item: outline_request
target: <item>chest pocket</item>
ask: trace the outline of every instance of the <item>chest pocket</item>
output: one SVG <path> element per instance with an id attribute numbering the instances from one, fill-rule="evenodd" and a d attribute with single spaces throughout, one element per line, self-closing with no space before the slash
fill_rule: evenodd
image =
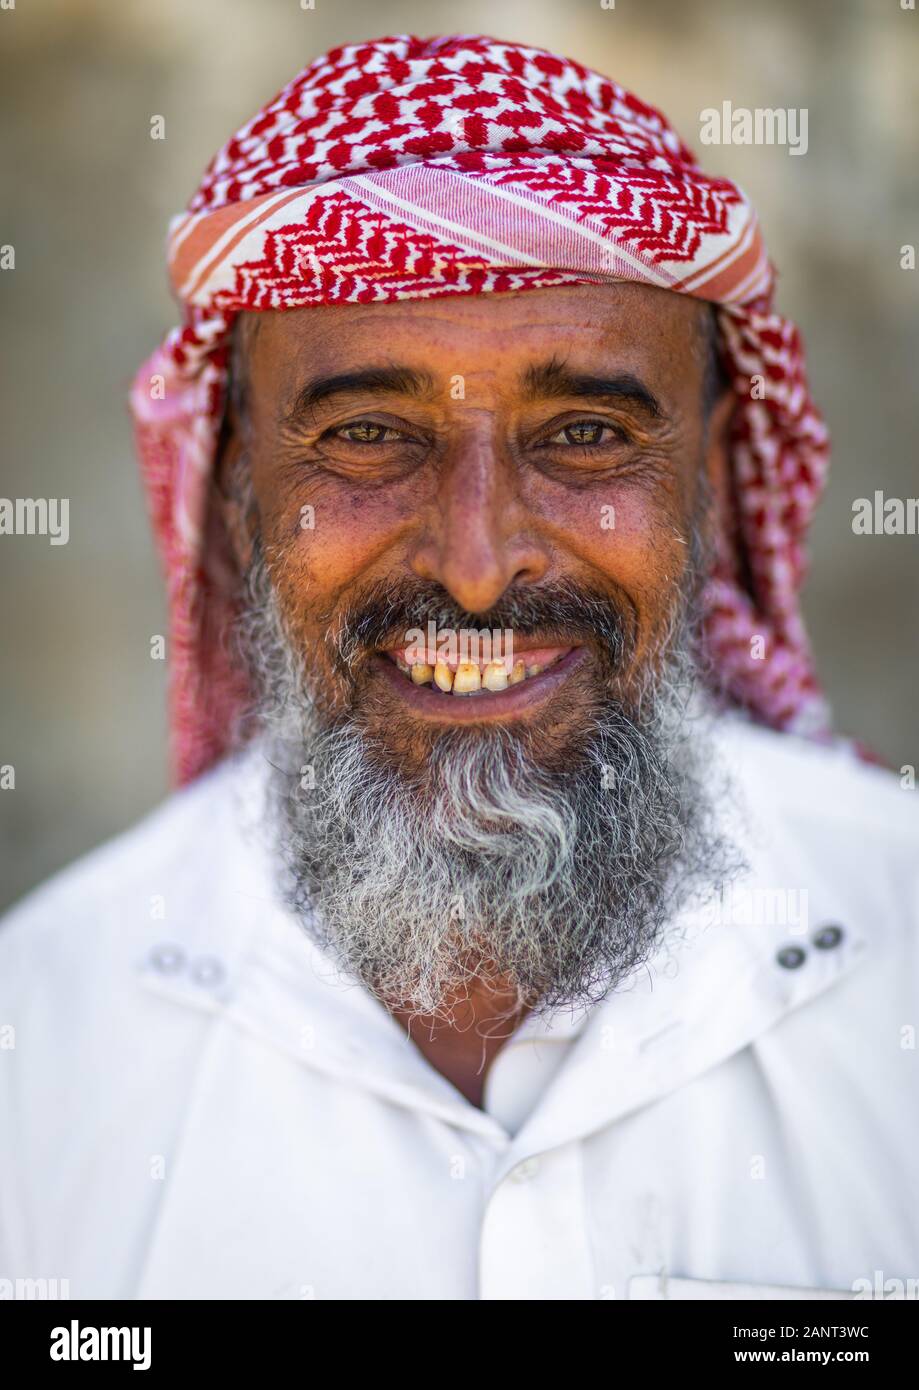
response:
<path id="1" fill-rule="evenodd" d="M 756 1300 L 864 1300 L 875 1295 L 852 1291 L 734 1282 L 714 1281 L 675 1277 L 665 1274 L 635 1275 L 628 1282 L 628 1299 L 649 1301 Z"/>

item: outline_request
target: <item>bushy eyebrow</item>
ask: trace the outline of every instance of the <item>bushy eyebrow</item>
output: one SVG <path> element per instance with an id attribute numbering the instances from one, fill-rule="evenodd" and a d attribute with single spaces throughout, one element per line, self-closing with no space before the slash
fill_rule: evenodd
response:
<path id="1" fill-rule="evenodd" d="M 288 410 L 284 412 L 283 423 L 292 424 L 300 421 L 318 406 L 337 396 L 351 394 L 396 394 L 417 397 L 431 396 L 434 391 L 434 380 L 429 374 L 402 365 L 382 368 L 373 368 L 318 377 L 309 381 L 300 389 Z"/>
<path id="2" fill-rule="evenodd" d="M 636 375 L 627 372 L 604 376 L 573 371 L 556 357 L 545 363 L 531 366 L 522 375 L 523 396 L 530 401 L 569 398 L 626 403 L 643 410 L 653 420 L 665 418 L 658 398 Z M 382 395 L 387 394 L 409 396 L 416 398 L 432 397 L 437 389 L 430 373 L 400 365 L 371 368 L 317 377 L 304 384 L 282 416 L 282 424 L 298 424 L 319 406 L 338 396 L 359 394 Z"/>
<path id="3" fill-rule="evenodd" d="M 638 407 L 654 420 L 666 418 L 657 396 L 636 376 L 627 372 L 604 376 L 573 371 L 556 357 L 548 362 L 528 368 L 523 377 L 523 392 L 529 400 L 572 398 L 622 402 Z"/>

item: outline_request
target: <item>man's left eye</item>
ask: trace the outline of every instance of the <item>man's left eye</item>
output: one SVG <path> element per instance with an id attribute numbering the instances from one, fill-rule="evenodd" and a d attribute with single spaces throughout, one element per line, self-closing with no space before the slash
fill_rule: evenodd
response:
<path id="1" fill-rule="evenodd" d="M 375 444 L 394 441 L 403 437 L 399 431 L 373 421 L 362 420 L 351 422 L 338 428 L 335 433 L 348 442 L 363 444 Z"/>
<path id="2" fill-rule="evenodd" d="M 604 435 L 614 433 L 611 427 L 600 422 L 584 420 L 575 422 L 564 427 L 547 441 L 551 444 L 559 444 L 573 446 L 595 446 L 604 441 Z"/>

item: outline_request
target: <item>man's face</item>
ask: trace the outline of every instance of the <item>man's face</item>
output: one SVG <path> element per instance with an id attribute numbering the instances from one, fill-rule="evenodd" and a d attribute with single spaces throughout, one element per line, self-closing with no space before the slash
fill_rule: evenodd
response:
<path id="1" fill-rule="evenodd" d="M 242 633 L 282 797 L 277 841 L 289 875 L 288 900 L 351 972 L 393 1006 L 424 1014 L 447 1010 L 470 974 L 547 1005 L 598 997 L 650 953 L 674 908 L 698 882 L 716 878 L 720 854 L 698 765 L 701 744 L 678 735 L 692 670 L 691 633 L 712 480 L 718 492 L 726 404 L 704 409 L 708 309 L 674 295 L 622 284 L 250 316 L 242 336 L 245 391 L 233 410 L 222 466 L 225 514 L 249 591 Z M 466 652 L 449 641 L 464 631 L 509 634 L 511 650 Z"/>
<path id="2" fill-rule="evenodd" d="M 562 755 L 588 718 L 599 676 L 628 697 L 665 633 L 687 572 L 703 479 L 720 464 L 719 433 L 708 431 L 703 402 L 707 306 L 670 293 L 624 284 L 259 314 L 247 324 L 248 452 L 262 539 L 287 629 L 328 712 L 358 709 L 366 730 L 405 763 L 424 759 L 438 733 L 451 726 L 511 724 Z M 382 633 L 379 619 L 364 650 L 354 651 L 347 681 L 331 650 L 329 636 L 380 596 L 436 592 L 476 628 L 505 630 L 507 600 L 583 594 L 612 601 L 621 626 L 622 650 L 615 670 L 588 625 L 551 622 L 552 604 L 529 630 L 514 630 L 505 688 L 462 697 L 432 681 L 417 685 L 400 667 L 412 621 L 406 607 Z M 445 650 L 452 673 L 462 653 Z M 471 681 L 484 675 L 486 650 Z"/>

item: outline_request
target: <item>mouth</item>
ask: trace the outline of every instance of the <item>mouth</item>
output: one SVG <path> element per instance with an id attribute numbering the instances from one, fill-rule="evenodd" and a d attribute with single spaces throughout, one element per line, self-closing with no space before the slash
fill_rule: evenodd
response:
<path id="1" fill-rule="evenodd" d="M 396 648 L 374 653 L 371 669 L 387 683 L 390 690 L 417 716 L 440 723 L 489 722 L 519 716 L 543 703 L 565 683 L 575 669 L 586 659 L 587 651 L 583 646 L 543 646 L 526 649 L 516 644 L 513 657 L 488 662 L 439 660 L 432 663 L 415 657 L 404 649 Z"/>

